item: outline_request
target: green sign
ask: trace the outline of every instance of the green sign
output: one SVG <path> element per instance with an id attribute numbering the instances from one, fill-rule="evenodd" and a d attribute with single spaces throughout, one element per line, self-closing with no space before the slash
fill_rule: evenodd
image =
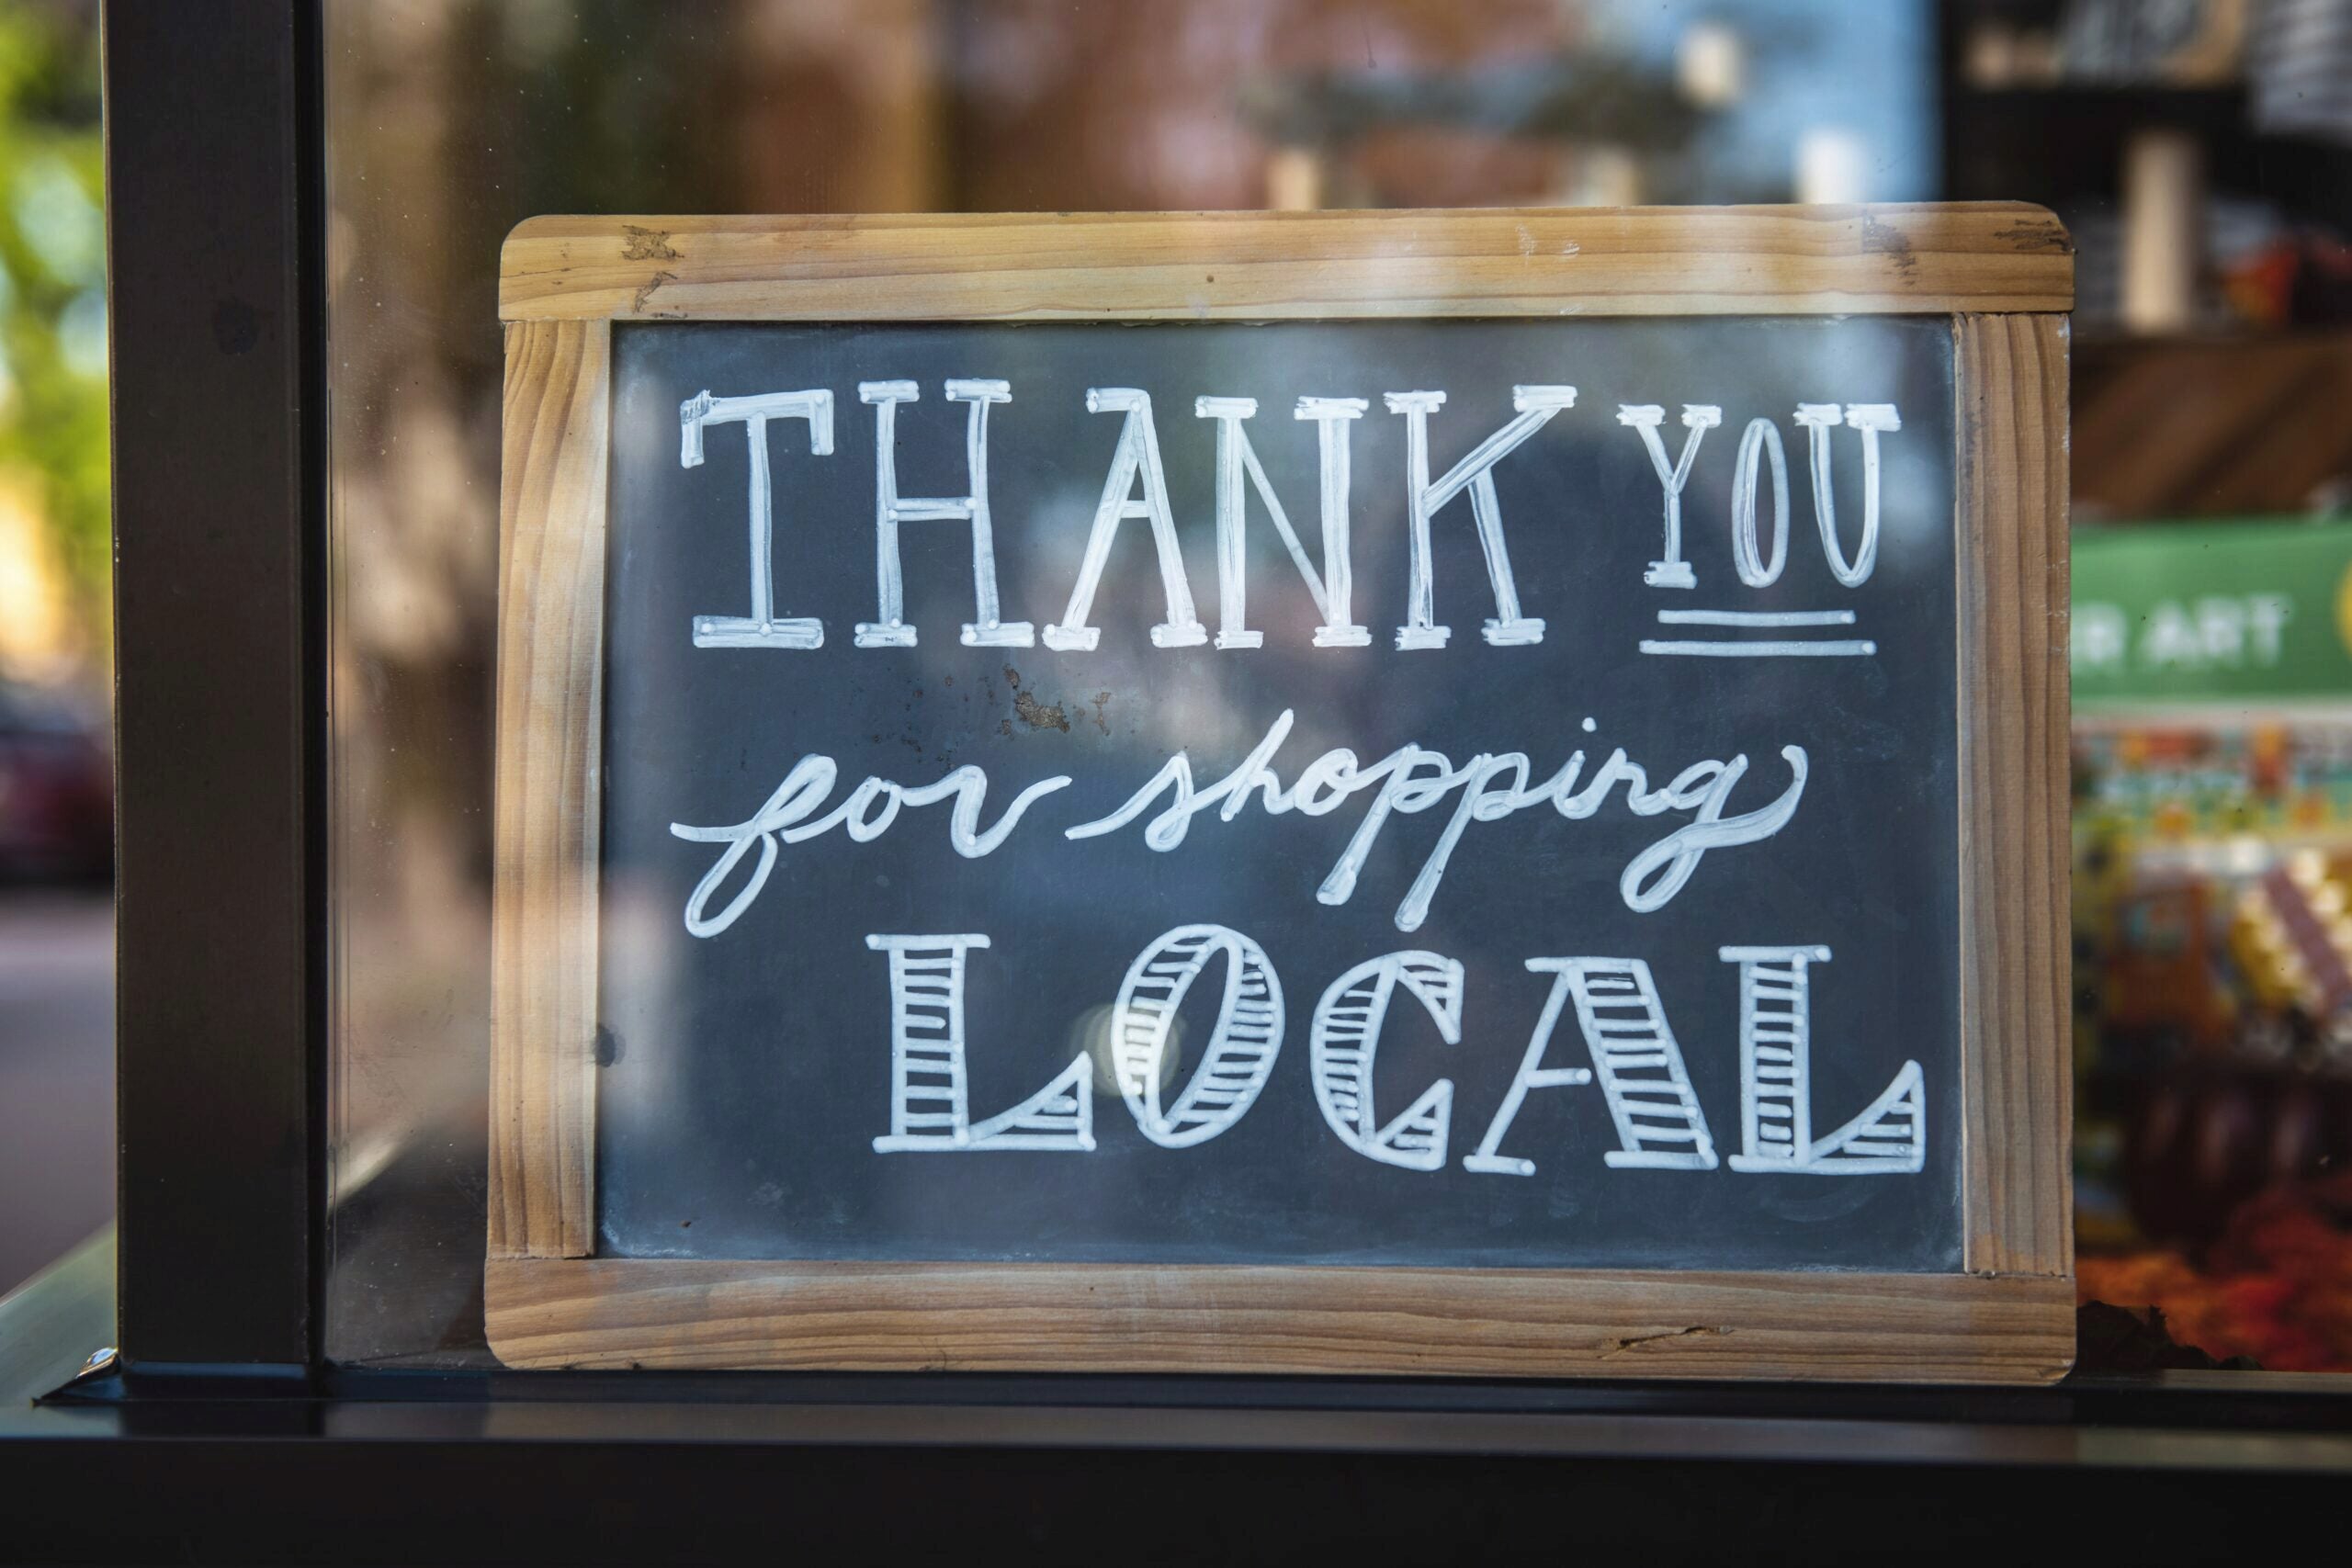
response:
<path id="1" fill-rule="evenodd" d="M 2264 523 L 2144 525 L 2111 532 L 2084 531 L 2074 537 L 2071 661 L 2075 702 L 2086 706 L 2113 701 L 2149 702 L 2352 698 L 2352 523 Z"/>

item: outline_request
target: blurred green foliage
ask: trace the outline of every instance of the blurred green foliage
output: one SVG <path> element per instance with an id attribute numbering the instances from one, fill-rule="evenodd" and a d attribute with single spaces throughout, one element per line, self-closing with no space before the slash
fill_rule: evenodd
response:
<path id="1" fill-rule="evenodd" d="M 0 0 L 0 471 L 28 483 L 51 530 L 80 614 L 95 626 L 104 623 L 109 571 L 107 298 L 98 29 L 93 6 Z"/>

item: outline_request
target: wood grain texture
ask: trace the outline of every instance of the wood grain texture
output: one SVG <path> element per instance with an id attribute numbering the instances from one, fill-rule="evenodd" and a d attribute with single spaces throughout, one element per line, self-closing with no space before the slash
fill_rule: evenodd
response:
<path id="1" fill-rule="evenodd" d="M 707 1368 L 1128 1371 L 1897 1380 L 1912 1382 L 2044 1382 L 2061 1376 L 2073 1359 L 2072 1289 L 2064 1280 L 1931 1275 L 1634 1273 L 1462 1269 L 721 1262 L 622 1260 L 492 1261 L 488 1284 L 490 1344 L 508 1366 L 530 1368 Z"/>
<path id="2" fill-rule="evenodd" d="M 2108 338 L 2074 344 L 2070 494 L 2078 512 L 2132 519 L 2294 515 L 2308 512 L 2314 494 L 2352 469 L 2352 326 L 2274 335 L 2198 338 Z"/>
<path id="3" fill-rule="evenodd" d="M 490 1253 L 494 1257 L 582 1257 L 593 1250 L 594 1043 L 596 1017 L 603 593 L 609 418 L 608 324 L 566 321 L 509 327 L 503 405 L 492 975 L 492 1118 L 488 1205 Z"/>
<path id="4" fill-rule="evenodd" d="M 1965 1261 L 1971 1270 L 2060 1276 L 2072 1273 L 2070 977 L 2069 725 L 2067 488 L 2067 321 L 2052 315 L 1966 315 L 1954 321 L 1960 526 L 1962 1085 Z"/>
<path id="5" fill-rule="evenodd" d="M 1178 214 L 967 214 L 804 217 L 538 217 L 515 228 L 503 250 L 500 309 L 503 320 L 1222 320 L 2068 310 L 2073 301 L 2073 245 L 2052 213 L 2022 203 L 1904 206 Z"/>

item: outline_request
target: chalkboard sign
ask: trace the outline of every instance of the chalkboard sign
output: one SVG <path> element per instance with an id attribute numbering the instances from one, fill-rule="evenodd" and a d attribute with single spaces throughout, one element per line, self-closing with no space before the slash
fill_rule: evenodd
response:
<path id="1" fill-rule="evenodd" d="M 490 1338 L 511 1365 L 1162 1369 L 2021 1379 L 2055 1376 L 2071 1356 L 2064 1139 L 2064 235 L 2036 209 L 1008 219 L 534 220 L 510 239 Z"/>

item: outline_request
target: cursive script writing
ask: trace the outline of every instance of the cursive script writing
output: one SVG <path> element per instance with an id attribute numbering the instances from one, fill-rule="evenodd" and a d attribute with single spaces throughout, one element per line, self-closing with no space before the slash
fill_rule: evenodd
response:
<path id="1" fill-rule="evenodd" d="M 1776 798 L 1727 816 L 1730 799 L 1750 769 L 1747 754 L 1692 761 L 1660 787 L 1619 747 L 1589 773 L 1582 748 L 1538 783 L 1528 754 L 1479 752 L 1457 766 L 1443 753 L 1411 743 L 1368 765 L 1345 747 L 1327 750 L 1306 764 L 1287 787 L 1272 764 L 1293 728 L 1294 714 L 1285 709 L 1244 760 L 1212 785 L 1196 787 L 1189 755 L 1181 750 L 1113 813 L 1063 829 L 1069 840 L 1115 833 L 1164 800 L 1140 834 L 1148 848 L 1166 853 L 1182 843 L 1194 818 L 1213 808 L 1229 823 L 1256 797 L 1268 815 L 1325 816 L 1361 793 L 1371 795 L 1363 819 L 1315 896 L 1327 907 L 1346 904 L 1379 837 L 1394 818 L 1426 812 L 1460 792 L 1450 815 L 1393 918 L 1399 931 L 1420 927 L 1468 827 L 1546 805 L 1569 820 L 1591 818 L 1622 784 L 1624 806 L 1637 818 L 1688 811 L 1690 818 L 1634 855 L 1619 879 L 1620 897 L 1636 913 L 1661 908 L 1689 883 L 1707 852 L 1770 839 L 1792 818 L 1804 790 L 1809 762 L 1801 746 L 1781 748 L 1791 778 Z M 871 775 L 820 817 L 840 777 L 834 759 L 811 753 L 801 759 L 759 809 L 743 821 L 721 826 L 670 825 L 677 839 L 724 846 L 686 900 L 684 926 L 695 937 L 712 937 L 729 929 L 757 897 L 775 868 L 781 849 L 842 829 L 854 842 L 869 842 L 890 828 L 902 807 L 955 800 L 948 841 L 958 855 L 978 859 L 999 848 L 1035 802 L 1073 782 L 1061 774 L 1027 785 L 986 830 L 978 823 L 989 784 L 985 770 L 967 763 L 921 787 Z M 758 858 L 730 898 L 714 914 L 709 907 L 752 853 Z"/>

